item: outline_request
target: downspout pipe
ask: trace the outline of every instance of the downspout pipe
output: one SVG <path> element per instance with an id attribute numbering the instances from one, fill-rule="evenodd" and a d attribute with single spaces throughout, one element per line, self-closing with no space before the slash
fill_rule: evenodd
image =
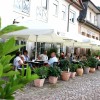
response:
<path id="1" fill-rule="evenodd" d="M 73 6 L 74 0 L 73 1 L 73 2 L 71 2 L 68 6 L 68 14 L 67 25 L 67 32 L 69 32 L 69 17 L 70 7 L 72 4 Z"/>

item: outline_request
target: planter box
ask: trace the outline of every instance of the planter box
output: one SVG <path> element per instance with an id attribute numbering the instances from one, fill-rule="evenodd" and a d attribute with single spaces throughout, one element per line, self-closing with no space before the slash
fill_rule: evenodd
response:
<path id="1" fill-rule="evenodd" d="M 95 72 L 95 68 L 90 68 L 90 72 L 93 73 Z"/>
<path id="2" fill-rule="evenodd" d="M 70 77 L 70 78 L 74 78 L 76 74 L 76 72 L 71 72 Z"/>
<path id="3" fill-rule="evenodd" d="M 58 79 L 58 77 L 50 76 L 49 76 L 49 83 L 56 84 Z"/>
<path id="4" fill-rule="evenodd" d="M 71 73 L 66 71 L 63 71 L 61 74 L 61 76 L 62 80 L 66 81 L 69 80 L 70 76 Z"/>
<path id="5" fill-rule="evenodd" d="M 100 66 L 98 66 L 98 70 L 100 70 Z"/>
<path id="6" fill-rule="evenodd" d="M 77 70 L 77 74 L 78 76 L 82 76 L 83 74 L 83 68 L 78 68 Z"/>
<path id="7" fill-rule="evenodd" d="M 45 79 L 37 79 L 35 80 L 34 81 L 34 85 L 37 87 L 42 87 L 44 84 Z"/>
<path id="8" fill-rule="evenodd" d="M 89 74 L 90 68 L 91 67 L 88 67 L 84 68 L 84 74 Z"/>

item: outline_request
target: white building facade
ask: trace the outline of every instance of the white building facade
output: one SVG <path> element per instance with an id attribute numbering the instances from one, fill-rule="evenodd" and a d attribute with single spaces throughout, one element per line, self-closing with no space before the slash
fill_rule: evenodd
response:
<path id="1" fill-rule="evenodd" d="M 64 33 L 65 35 L 68 31 L 71 35 L 72 34 L 80 33 L 79 27 L 79 23 L 77 19 L 79 15 L 81 9 L 82 11 L 83 7 L 82 2 L 81 0 L 75 0 L 77 1 L 71 0 L 9 0 L 0 0 L 0 8 L 3 8 L 1 9 L 0 10 L 0 14 L 2 21 L 2 27 L 0 28 L 3 28 L 8 25 L 16 23 L 20 23 L 24 21 L 30 20 L 34 21 L 32 22 L 38 21 L 42 23 L 46 23 L 53 27 L 54 31 L 55 32 L 60 34 Z M 41 51 L 44 51 L 42 50 L 47 48 L 45 47 L 53 46 L 53 44 L 51 43 L 46 43 L 42 42 L 44 43 L 38 43 L 38 52 L 41 53 Z M 31 53 L 34 48 L 35 44 L 31 42 L 27 42 L 26 44 L 26 48 L 29 52 L 30 56 L 31 54 Z M 66 52 L 66 46 L 62 46 L 64 45 L 61 43 L 57 43 L 55 44 L 58 48 L 59 54 L 61 50 L 62 51 Z M 100 23 L 96 23 L 99 21 L 91 21 L 94 23 L 99 25 Z M 96 16 L 97 17 L 95 13 L 94 14 L 96 20 Z M 87 16 L 87 19 L 89 19 L 89 16 Z M 2 6 L 6 4 L 6 6 Z M 69 21 L 68 19 L 69 16 Z M 98 35 L 97 37 L 99 38 Z"/>

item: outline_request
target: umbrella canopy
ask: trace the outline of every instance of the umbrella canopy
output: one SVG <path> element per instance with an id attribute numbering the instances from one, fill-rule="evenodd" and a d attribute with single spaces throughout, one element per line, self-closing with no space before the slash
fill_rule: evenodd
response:
<path id="1" fill-rule="evenodd" d="M 8 38 L 13 36 L 14 37 L 18 39 L 22 39 L 21 38 L 26 40 L 29 41 L 35 42 L 36 40 L 36 36 L 38 36 L 38 42 L 63 42 L 63 38 L 62 40 L 61 36 L 57 35 L 54 31 L 54 30 L 49 24 L 45 23 L 41 23 L 36 21 L 34 22 L 30 20 L 28 21 L 22 22 L 18 24 L 15 25 L 20 26 L 24 26 L 28 28 L 26 29 L 25 29 L 18 31 L 10 32 L 7 34 L 5 34 L 1 37 L 4 38 Z"/>
<path id="2" fill-rule="evenodd" d="M 30 21 L 24 21 L 26 22 L 22 22 L 18 24 L 15 25 L 20 26 L 24 26 L 28 28 L 26 29 L 25 29 L 18 31 L 10 32 L 7 34 L 2 35 L 2 38 L 6 38 L 15 37 L 17 39 L 24 39 L 28 41 L 36 42 L 36 47 L 35 58 L 37 58 L 37 42 L 58 42 L 59 43 L 64 42 L 63 38 L 55 33 L 53 28 L 48 25 L 47 23 L 43 23 Z"/>
<path id="3" fill-rule="evenodd" d="M 67 31 L 65 38 L 64 37 L 65 43 L 65 45 L 72 46 L 73 43 L 75 45 L 73 46 L 82 47 L 89 47 L 89 45 L 90 39 L 88 37 L 82 36 L 82 35 L 77 33 L 75 34 L 68 32 Z"/>

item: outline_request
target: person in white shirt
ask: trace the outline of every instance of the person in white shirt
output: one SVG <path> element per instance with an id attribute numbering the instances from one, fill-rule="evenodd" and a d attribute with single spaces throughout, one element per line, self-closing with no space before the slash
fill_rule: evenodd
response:
<path id="1" fill-rule="evenodd" d="M 13 64 L 16 70 L 17 69 L 19 68 L 24 64 L 22 59 L 21 58 L 21 54 L 22 53 L 18 52 L 16 54 L 15 60 L 14 58 Z"/>
<path id="2" fill-rule="evenodd" d="M 48 61 L 47 51 L 45 50 L 43 54 L 39 55 L 40 59 L 45 62 L 49 62 Z"/>
<path id="3" fill-rule="evenodd" d="M 56 62 L 58 62 L 58 58 L 56 56 L 55 52 L 52 52 L 51 54 L 51 58 L 49 59 L 48 64 L 52 67 L 53 67 L 53 63 Z"/>

